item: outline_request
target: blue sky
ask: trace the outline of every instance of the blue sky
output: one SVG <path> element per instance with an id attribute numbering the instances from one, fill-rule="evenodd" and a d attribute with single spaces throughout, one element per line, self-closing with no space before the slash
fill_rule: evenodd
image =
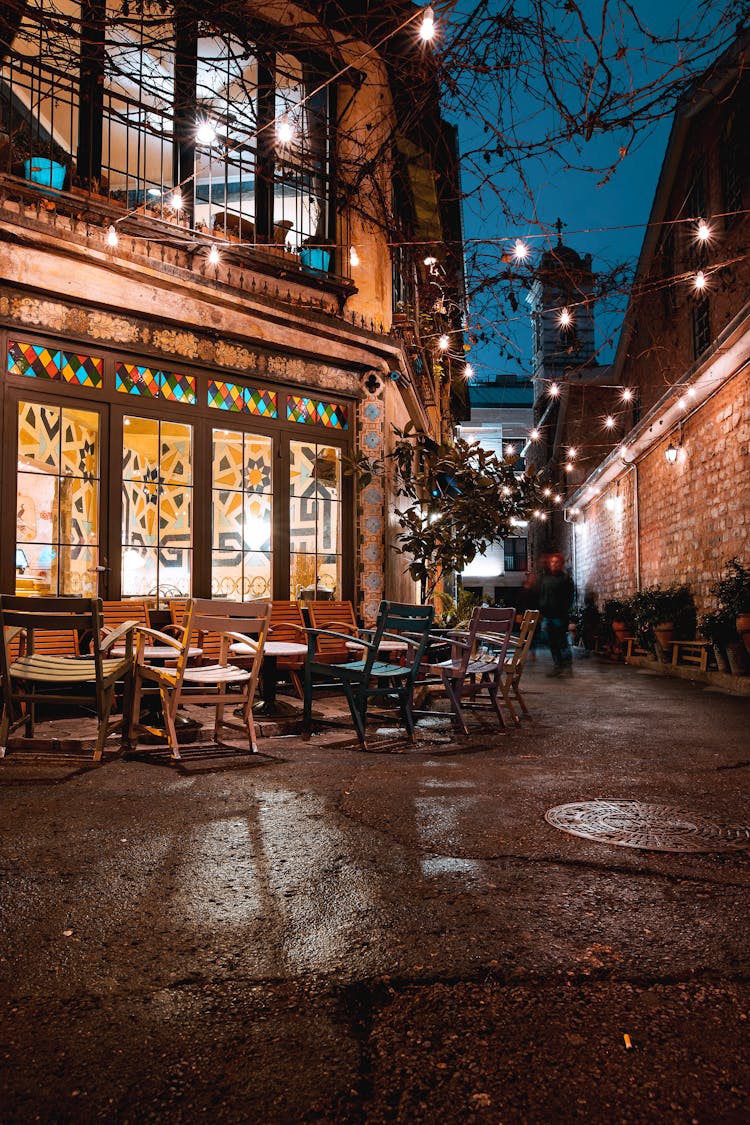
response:
<path id="1" fill-rule="evenodd" d="M 531 201 L 520 189 L 519 176 L 506 170 L 493 178 L 492 189 L 476 194 L 477 176 L 467 161 L 463 168 L 465 234 L 470 246 L 495 245 L 497 239 L 529 238 L 536 255 L 557 238 L 553 227 L 558 216 L 565 225 L 562 239 L 581 254 L 591 253 L 595 270 L 606 271 L 623 262 L 634 268 L 639 253 L 671 125 L 671 111 L 639 132 L 634 139 L 616 131 L 594 136 L 577 155 L 570 147 L 555 158 L 531 159 L 524 163 L 523 172 L 532 194 Z M 489 343 L 476 343 L 468 357 L 479 380 L 503 371 L 530 372 L 531 334 L 524 291 L 517 290 L 518 308 L 515 312 L 503 301 L 491 302 L 487 315 L 476 300 L 470 310 L 491 338 Z M 660 5 L 634 0 L 636 16 L 654 33 L 668 37 L 677 26 L 694 31 L 702 19 L 715 23 L 719 5 L 703 8 L 695 1 L 661 0 Z M 656 49 L 644 46 L 644 37 L 632 25 L 618 31 L 616 41 L 627 46 L 625 61 L 636 85 L 651 81 L 679 59 L 677 47 L 671 43 Z M 605 308 L 597 309 L 597 343 L 601 348 L 600 363 L 612 359 L 626 296 L 626 289 Z M 473 150 L 486 139 L 479 117 L 498 115 L 497 95 L 488 84 L 486 103 L 460 117 L 459 133 L 462 152 Z M 552 119 L 549 109 L 524 93 L 516 107 L 516 133 L 522 141 L 540 133 Z M 624 143 L 628 152 L 606 184 L 598 173 L 572 171 L 565 167 L 566 158 L 597 167 L 608 164 Z M 596 22 L 602 14 L 601 4 L 583 3 L 584 15 Z M 529 221 L 510 222 L 502 212 L 504 204 Z M 674 100 L 664 99 L 660 108 L 670 111 Z M 529 13 L 528 0 L 522 0 L 520 7 Z M 457 21 L 461 9 L 457 7 L 452 20 Z M 465 0 L 461 7 L 467 11 L 471 4 Z M 494 95 L 495 107 L 488 101 Z"/>

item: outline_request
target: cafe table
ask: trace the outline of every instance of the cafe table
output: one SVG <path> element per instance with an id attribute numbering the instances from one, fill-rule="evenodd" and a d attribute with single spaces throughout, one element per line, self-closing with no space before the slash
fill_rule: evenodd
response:
<path id="1" fill-rule="evenodd" d="M 284 657 L 303 656 L 307 654 L 308 646 L 299 642 L 269 640 L 265 643 L 263 651 L 263 686 L 262 697 L 253 706 L 253 713 L 259 717 L 272 718 L 299 718 L 300 708 L 276 699 L 278 659 Z M 231 645 L 230 652 L 237 656 L 253 656 L 254 652 L 249 645 L 238 642 Z"/>

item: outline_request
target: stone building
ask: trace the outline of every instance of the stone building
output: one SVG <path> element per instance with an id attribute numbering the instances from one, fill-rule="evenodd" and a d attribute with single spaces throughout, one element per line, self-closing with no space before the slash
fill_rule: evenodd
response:
<path id="1" fill-rule="evenodd" d="M 748 195 L 748 152 L 744 137 L 750 104 L 750 82 L 747 67 L 750 36 L 745 31 L 694 85 L 677 106 L 618 350 L 607 382 L 621 388 L 619 403 L 611 406 L 616 425 L 609 452 L 590 465 L 565 504 L 573 535 L 578 589 L 589 587 L 601 598 L 625 595 L 652 584 L 687 583 L 702 610 L 710 604 L 709 589 L 729 557 L 750 561 L 750 290 Z"/>
<path id="2" fill-rule="evenodd" d="M 419 37 L 420 10 L 405 2 L 374 14 L 361 5 L 243 4 L 93 0 L 16 0 L 0 16 L 0 308 L 2 464 L 0 468 L 0 588 L 42 595 L 292 597 L 333 590 L 371 618 L 381 597 L 411 594 L 400 558 L 391 551 L 393 506 L 385 467 L 392 424 L 411 425 L 439 441 L 464 411 L 462 351 L 463 310 L 455 132 L 440 118 L 429 44 Z M 361 490 L 346 464 L 362 454 L 375 464 L 374 480 Z M 452 343 L 438 362 L 437 339 L 445 333 Z"/>

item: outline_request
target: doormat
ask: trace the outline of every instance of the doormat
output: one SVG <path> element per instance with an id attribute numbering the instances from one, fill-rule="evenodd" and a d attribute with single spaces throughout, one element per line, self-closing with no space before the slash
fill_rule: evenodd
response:
<path id="1" fill-rule="evenodd" d="M 625 800 L 596 800 L 562 805 L 549 809 L 545 814 L 545 820 L 552 826 L 564 832 L 597 842 L 607 843 L 615 846 L 665 852 L 706 852 L 734 850 L 750 847 L 750 825 L 722 824 L 672 806 Z"/>

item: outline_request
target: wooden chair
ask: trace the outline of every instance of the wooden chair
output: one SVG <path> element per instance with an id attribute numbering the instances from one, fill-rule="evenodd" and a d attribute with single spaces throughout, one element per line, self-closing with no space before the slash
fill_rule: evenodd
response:
<path id="1" fill-rule="evenodd" d="M 468 731 L 462 704 L 465 699 L 470 699 L 470 706 L 494 710 L 501 727 L 506 728 L 498 696 L 502 696 L 512 712 L 512 705 L 507 697 L 509 689 L 504 680 L 505 661 L 515 619 L 515 608 L 477 607 L 474 611 L 467 631 L 446 634 L 453 650 L 450 659 L 429 666 L 431 672 L 439 674 L 450 704 L 454 721 L 466 735 Z M 483 692 L 488 694 L 490 702 L 486 704 L 476 703 L 476 697 Z"/>
<path id="2" fill-rule="evenodd" d="M 271 614 L 268 640 L 293 642 L 307 644 L 307 625 L 300 602 L 279 600 L 271 602 Z M 280 657 L 277 662 L 277 671 L 288 675 L 299 698 L 303 698 L 303 690 L 300 678 L 305 662 L 304 656 Z"/>
<path id="3" fill-rule="evenodd" d="M 352 603 L 348 601 L 314 601 L 307 604 L 307 609 L 312 627 L 319 630 L 328 630 L 354 637 L 358 636 L 359 630 Z M 354 654 L 346 646 L 346 641 L 328 636 L 322 632 L 317 636 L 316 661 L 323 663 L 341 663 L 350 660 Z"/>
<path id="4" fill-rule="evenodd" d="M 385 602 L 381 603 L 375 628 L 370 632 L 371 640 L 360 639 L 365 658 L 334 665 L 316 660 L 317 646 L 321 637 L 335 638 L 345 643 L 351 634 L 313 628 L 308 630 L 308 654 L 305 666 L 303 729 L 308 735 L 311 731 L 313 691 L 318 689 L 343 691 L 350 709 L 351 717 L 362 749 L 367 749 L 366 730 L 368 706 L 371 699 L 395 698 L 410 740 L 414 740 L 414 724 L 412 708 L 413 690 L 429 640 L 434 614 L 434 607 Z M 379 659 L 379 652 L 387 640 L 406 642 L 408 655 L 402 665 Z"/>
<path id="5" fill-rule="evenodd" d="M 513 705 L 513 699 L 517 702 L 524 717 L 531 718 L 519 685 L 525 665 L 541 615 L 539 610 L 526 610 L 523 616 L 518 637 L 511 639 L 504 667 L 503 680 L 504 688 L 503 699 L 509 710 L 515 726 L 521 723 Z"/>
<path id="6" fill-rule="evenodd" d="M 107 736 L 127 724 L 127 703 L 123 709 L 123 716 L 110 723 L 116 681 L 125 681 L 125 701 L 129 700 L 132 668 L 132 625 L 126 623 L 108 633 L 103 639 L 102 602 L 95 598 L 32 598 L 14 595 L 0 595 L 0 629 L 2 633 L 1 668 L 4 693 L 4 702 L 0 731 L 0 758 L 4 755 L 9 736 L 18 726 L 25 725 L 27 738 L 34 736 L 35 709 L 38 704 L 91 704 L 93 691 L 98 721 L 98 731 L 93 760 L 101 760 Z M 77 639 L 74 651 L 63 654 L 52 650 L 61 637 L 80 636 L 86 633 L 90 638 L 91 655 L 79 656 Z M 113 645 L 124 640 L 126 644 L 126 654 L 116 657 L 107 655 Z M 20 630 L 25 636 L 23 651 L 15 656 L 12 646 Z"/>
<path id="7" fill-rule="evenodd" d="M 137 746 L 138 735 L 145 732 L 165 738 L 170 748 L 172 760 L 180 760 L 180 753 L 175 725 L 177 708 L 186 704 L 213 704 L 215 708 L 214 737 L 219 742 L 222 727 L 239 730 L 247 734 L 252 753 L 258 752 L 252 710 L 270 617 L 270 603 L 266 601 L 234 602 L 195 599 L 190 605 L 184 622 L 182 639 L 145 627 L 138 627 L 134 694 L 130 732 L 131 746 Z M 192 666 L 188 664 L 191 638 L 196 633 L 201 636 L 221 636 L 221 647 L 217 663 Z M 158 688 L 161 698 L 164 726 L 140 722 L 140 707 L 143 688 L 148 685 Z M 227 662 L 232 642 L 243 643 L 255 652 L 247 667 L 241 668 Z M 143 653 L 147 644 L 161 646 L 175 653 L 167 667 L 150 663 Z M 224 707 L 234 707 L 239 701 L 242 705 L 242 724 L 224 718 Z M 229 694 L 232 686 L 242 688 L 241 694 Z"/>

